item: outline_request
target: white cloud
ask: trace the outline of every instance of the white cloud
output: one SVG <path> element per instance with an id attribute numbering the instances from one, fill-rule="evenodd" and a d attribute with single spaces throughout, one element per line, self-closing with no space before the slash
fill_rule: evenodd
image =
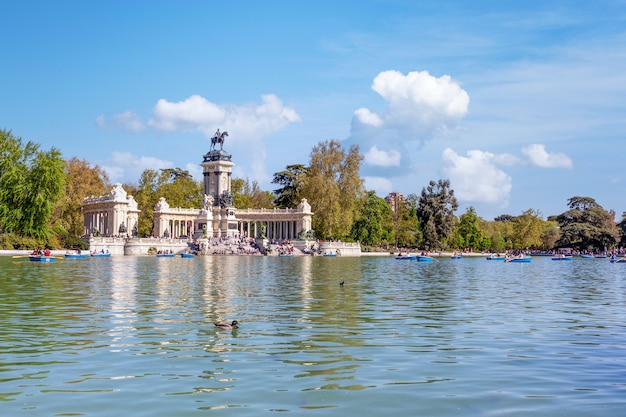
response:
<path id="1" fill-rule="evenodd" d="M 300 117 L 292 107 L 284 106 L 281 100 L 273 94 L 262 95 L 262 104 L 249 104 L 241 106 L 215 104 L 198 95 L 193 95 L 185 100 L 175 103 L 161 98 L 153 109 L 149 125 L 161 130 L 201 131 L 206 137 L 211 137 L 216 129 L 220 128 L 235 133 L 235 138 L 247 140 L 260 139 L 281 129 L 291 123 L 300 121 Z"/>
<path id="2" fill-rule="evenodd" d="M 158 129 L 173 131 L 174 130 L 196 130 L 204 126 L 217 124 L 225 118 L 225 110 L 213 103 L 198 95 L 193 95 L 185 100 L 176 103 L 170 102 L 164 99 L 159 99 L 152 111 L 152 117 L 149 121 L 149 125 Z"/>
<path id="3" fill-rule="evenodd" d="M 96 123 L 101 129 L 112 129 L 127 130 L 135 132 L 141 131 L 145 129 L 145 124 L 141 120 L 139 116 L 130 111 L 128 111 L 121 113 L 112 115 L 107 118 L 104 114 L 97 116 Z"/>
<path id="4" fill-rule="evenodd" d="M 385 196 L 390 193 L 393 189 L 393 184 L 389 179 L 381 177 L 366 176 L 364 179 L 364 185 L 367 190 L 374 190 L 378 196 Z"/>
<path id="5" fill-rule="evenodd" d="M 478 150 L 469 150 L 466 157 L 458 155 L 451 148 L 446 148 L 443 152 L 442 157 L 444 174 L 450 180 L 456 196 L 461 202 L 471 202 L 497 204 L 504 208 L 507 204 L 512 187 L 511 177 L 501 170 L 495 164 L 496 155 Z"/>
<path id="6" fill-rule="evenodd" d="M 158 170 L 164 168 L 173 168 L 172 162 L 152 157 L 144 156 L 136 156 L 129 152 L 113 152 L 107 161 L 102 164 L 103 168 L 107 173 L 111 182 L 137 182 L 140 177 L 142 172 L 146 169 L 151 169 Z"/>
<path id="7" fill-rule="evenodd" d="M 548 153 L 545 148 L 545 145 L 539 144 L 532 144 L 522 149 L 522 153 L 527 156 L 531 163 L 533 165 L 544 168 L 573 168 L 573 162 L 569 157 L 562 153 Z"/>
<path id="8" fill-rule="evenodd" d="M 493 160 L 495 164 L 499 165 L 500 166 L 513 166 L 520 165 L 521 161 L 519 157 L 509 154 L 503 153 L 505 154 L 499 154 L 495 155 Z"/>
<path id="9" fill-rule="evenodd" d="M 394 166 L 399 166 L 401 159 L 401 154 L 397 150 L 393 150 L 389 151 L 380 150 L 374 145 L 365 153 L 364 158 L 365 162 L 370 165 L 387 167 Z"/>
<path id="10" fill-rule="evenodd" d="M 371 87 L 389 104 L 385 115 L 380 115 L 366 108 L 359 108 L 355 113 L 355 117 L 359 122 L 373 126 L 397 131 L 399 136 L 404 140 L 428 140 L 434 135 L 454 128 L 467 113 L 469 105 L 469 95 L 449 76 L 434 77 L 426 71 L 420 71 L 410 72 L 406 75 L 394 70 L 380 72 L 375 78 Z"/>
<path id="11" fill-rule="evenodd" d="M 460 120 L 467 113 L 469 104 L 469 96 L 448 74 L 438 78 L 430 75 L 427 71 L 420 71 L 410 72 L 405 76 L 397 71 L 383 71 L 374 80 L 372 89 L 378 93 L 389 103 L 391 112 L 390 116 L 394 116 L 396 112 L 404 117 L 406 108 L 424 124 L 429 125 L 433 123 L 440 124 L 446 124 Z"/>
<path id="12" fill-rule="evenodd" d="M 382 126 L 383 122 L 379 116 L 368 109 L 364 108 L 358 108 L 354 113 L 355 117 L 363 124 L 372 125 L 370 126 L 378 127 Z"/>

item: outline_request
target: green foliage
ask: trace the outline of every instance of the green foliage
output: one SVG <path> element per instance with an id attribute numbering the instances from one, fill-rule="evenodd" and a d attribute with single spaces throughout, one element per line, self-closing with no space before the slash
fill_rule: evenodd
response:
<path id="1" fill-rule="evenodd" d="M 606 248 L 610 249 L 614 247 L 619 239 L 619 232 L 614 220 L 615 214 L 611 211 L 604 210 L 594 199 L 587 197 L 573 197 L 568 200 L 569 210 L 556 217 L 561 231 L 561 237 L 558 242 L 560 246 L 571 247 L 580 250 L 601 251 Z"/>
<path id="2" fill-rule="evenodd" d="M 540 212 L 530 209 L 524 212 L 513 220 L 513 235 L 514 233 L 513 247 L 517 249 L 540 248 L 542 247 L 542 241 L 541 236 L 545 225 Z"/>
<path id="3" fill-rule="evenodd" d="M 364 197 L 358 217 L 352 226 L 351 236 L 355 240 L 367 245 L 380 245 L 383 240 L 387 240 L 390 235 L 390 231 L 392 211 L 384 199 L 376 196 L 374 191 L 368 191 Z"/>
<path id="4" fill-rule="evenodd" d="M 423 239 L 424 246 L 429 249 L 443 249 L 448 239 L 453 232 L 456 220 L 454 214 L 458 207 L 458 202 L 454 196 L 454 192 L 450 187 L 450 180 L 439 180 L 438 182 L 430 181 L 428 187 L 423 189 L 419 201 L 417 211 L 418 218 L 422 227 Z"/>
<path id="5" fill-rule="evenodd" d="M 540 238 L 542 242 L 541 249 L 550 249 L 555 248 L 559 239 L 561 235 L 557 222 L 553 220 L 549 220 L 544 222 L 544 226 Z"/>
<path id="6" fill-rule="evenodd" d="M 157 181 L 157 186 L 156 193 L 158 198 L 164 197 L 171 207 L 192 208 L 196 208 L 202 206 L 203 196 L 203 183 L 194 180 L 188 171 L 178 168 L 170 169 L 162 169 Z"/>
<path id="7" fill-rule="evenodd" d="M 63 248 L 70 249 L 77 249 L 86 250 L 90 247 L 88 243 L 80 238 L 73 236 L 67 235 L 63 235 L 61 239 L 60 243 Z"/>
<path id="8" fill-rule="evenodd" d="M 62 195 L 65 182 L 64 162 L 58 149 L 52 148 L 48 151 L 41 151 L 39 145 L 29 141 L 23 145 L 21 138 L 16 138 L 8 131 L 0 130 L 0 189 L 0 226 L 4 232 L 46 240 L 51 236 L 51 230 L 49 224 L 56 204 Z"/>
<path id="9" fill-rule="evenodd" d="M 93 167 L 86 161 L 74 157 L 65 162 L 66 181 L 63 198 L 58 201 L 52 220 L 53 223 L 71 236 L 76 237 L 81 236 L 84 232 L 84 217 L 82 211 L 82 205 L 84 198 L 92 196 L 99 196 L 105 194 L 110 186 L 108 177 L 105 171 L 97 165 Z"/>
<path id="10" fill-rule="evenodd" d="M 234 196 L 234 206 L 239 209 L 252 208 L 252 209 L 267 208 L 273 208 L 274 206 L 273 202 L 274 198 L 273 194 L 267 191 L 261 190 L 257 181 L 250 181 L 246 179 L 235 178 L 231 180 L 231 191 Z"/>
<path id="11" fill-rule="evenodd" d="M 501 221 L 495 220 L 490 222 L 481 222 L 481 227 L 484 231 L 486 239 L 489 239 L 490 245 L 486 247 L 493 252 L 502 252 L 513 248 L 513 220 Z"/>
<path id="12" fill-rule="evenodd" d="M 160 174 L 157 170 L 147 169 L 142 172 L 135 197 L 139 208 L 142 212 L 138 224 L 138 232 L 139 236 L 151 236 L 154 228 L 154 208 L 161 197 L 165 198 L 170 207 L 193 208 L 198 208 L 202 205 L 203 195 L 203 183 L 195 181 L 191 176 L 188 171 L 177 168 L 169 168 L 167 169 L 162 169 Z"/>
<path id="13" fill-rule="evenodd" d="M 414 247 L 419 245 L 422 239 L 422 235 L 419 226 L 419 221 L 417 217 L 417 211 L 413 208 L 413 204 L 408 200 L 403 201 L 398 201 L 396 205 L 396 211 L 392 213 L 391 217 L 393 227 L 393 231 L 391 239 L 395 242 L 395 247 Z"/>
<path id="14" fill-rule="evenodd" d="M 139 182 L 137 193 L 135 196 L 135 200 L 137 201 L 138 207 L 142 212 L 138 222 L 138 232 L 139 236 L 151 236 L 153 230 L 154 212 L 154 208 L 158 201 L 158 197 L 157 193 L 158 187 L 158 174 L 157 170 L 147 169 L 142 172 Z"/>
<path id="15" fill-rule="evenodd" d="M 457 231 L 458 239 L 454 242 L 461 245 L 454 247 L 461 248 L 467 248 L 481 250 L 488 249 L 491 245 L 491 240 L 485 233 L 481 227 L 481 220 L 473 207 L 469 207 L 466 212 L 460 216 Z"/>
<path id="16" fill-rule="evenodd" d="M 623 212 L 621 221 L 618 223 L 618 227 L 620 234 L 620 241 L 619 243 L 621 247 L 626 246 L 626 212 Z"/>
<path id="17" fill-rule="evenodd" d="M 287 165 L 286 170 L 275 173 L 272 183 L 282 185 L 282 188 L 274 190 L 275 199 L 274 204 L 280 208 L 296 208 L 302 199 L 301 192 L 302 187 L 309 169 L 302 164 L 296 164 L 294 165 Z"/>
<path id="18" fill-rule="evenodd" d="M 59 247 L 58 241 L 53 236 L 47 239 L 43 239 L 25 236 L 20 236 L 16 234 L 8 233 L 0 234 L 0 250 L 32 250 L 38 248 L 46 248 L 55 249 Z"/>
<path id="19" fill-rule="evenodd" d="M 320 143 L 312 149 L 308 174 L 302 188 L 302 196 L 308 199 L 315 214 L 313 218 L 313 228 L 320 238 L 344 239 L 349 238 L 353 223 L 359 212 L 360 199 L 364 192 L 362 180 L 359 176 L 360 164 L 363 158 L 357 145 L 352 145 L 347 153 L 339 141 L 332 140 Z"/>

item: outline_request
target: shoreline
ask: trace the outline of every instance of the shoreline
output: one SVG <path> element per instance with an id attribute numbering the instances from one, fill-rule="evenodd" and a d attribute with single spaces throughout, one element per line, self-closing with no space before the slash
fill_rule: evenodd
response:
<path id="1" fill-rule="evenodd" d="M 27 256 L 31 254 L 32 250 L 0 250 L 0 256 Z M 361 252 L 360 257 L 394 257 L 398 255 L 398 252 Z M 438 258 L 443 257 L 451 257 L 454 252 L 441 251 L 443 252 L 430 252 L 429 256 Z M 469 253 L 459 253 L 463 257 L 485 257 L 489 255 L 486 253 L 477 253 L 471 252 Z M 62 256 L 66 255 L 67 250 L 63 249 L 58 250 L 51 250 L 51 256 Z M 242 255 L 232 254 L 216 254 L 198 255 L 201 256 L 265 256 L 263 255 Z M 112 255 L 112 257 L 133 256 L 155 256 L 148 254 L 139 254 L 135 255 Z M 297 257 L 304 256 L 312 256 L 305 254 L 298 254 Z M 418 252 L 408 252 L 413 255 L 420 253 Z M 82 251 L 88 255 L 89 255 L 89 250 Z M 355 255 L 347 255 L 344 257 L 352 257 Z M 271 257 L 273 256 L 278 257 L 278 255 L 267 255 Z"/>

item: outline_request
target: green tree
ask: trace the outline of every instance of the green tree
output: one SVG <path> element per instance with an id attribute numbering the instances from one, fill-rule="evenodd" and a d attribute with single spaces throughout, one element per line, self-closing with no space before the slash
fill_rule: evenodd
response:
<path id="1" fill-rule="evenodd" d="M 251 181 L 248 179 L 243 179 L 235 178 L 231 180 L 231 191 L 234 196 L 234 206 L 239 209 L 243 209 L 250 208 L 254 209 L 265 208 L 273 208 L 274 206 L 273 202 L 274 198 L 273 194 L 268 191 L 262 191 L 257 181 Z"/>
<path id="2" fill-rule="evenodd" d="M 454 196 L 454 192 L 450 187 L 450 181 L 441 179 L 437 182 L 431 180 L 427 188 L 422 189 L 422 191 L 417 210 L 418 219 L 422 228 L 424 246 L 429 249 L 443 249 L 446 242 L 453 232 L 456 220 L 454 214 L 458 207 L 458 202 Z"/>
<path id="3" fill-rule="evenodd" d="M 281 188 L 274 190 L 275 199 L 274 204 L 280 208 L 296 208 L 302 199 L 301 190 L 307 174 L 308 168 L 300 164 L 295 164 L 293 165 L 288 165 L 285 170 L 275 173 L 272 183 L 282 185 Z"/>
<path id="4" fill-rule="evenodd" d="M 550 249 L 555 248 L 559 239 L 560 239 L 561 233 L 559 229 L 557 221 L 553 220 L 548 220 L 544 223 L 544 227 L 541 233 L 542 249 Z"/>
<path id="5" fill-rule="evenodd" d="M 393 234 L 393 239 L 396 247 L 415 247 L 419 242 L 421 235 L 419 232 L 419 223 L 417 219 L 416 211 L 412 209 L 408 201 L 404 200 L 405 201 L 398 201 L 397 203 L 395 212 L 392 212 Z"/>
<path id="6" fill-rule="evenodd" d="M 138 234 L 143 237 L 152 235 L 154 218 L 154 208 L 157 203 L 159 198 L 157 193 L 158 187 L 158 181 L 159 175 L 158 171 L 151 169 L 147 169 L 142 172 L 140 178 L 135 199 L 141 212 L 138 223 Z"/>
<path id="7" fill-rule="evenodd" d="M 620 239 L 619 243 L 621 247 L 626 246 L 626 212 L 623 212 L 621 221 L 618 223 L 618 227 L 620 234 Z"/>
<path id="8" fill-rule="evenodd" d="M 0 197 L 0 227 L 4 232 L 42 239 L 49 239 L 51 235 L 50 221 L 57 201 L 61 198 L 65 184 L 64 160 L 59 150 L 52 148 L 47 151 L 41 150 L 39 145 L 30 141 L 23 145 L 22 138 L 16 138 L 8 131 L 0 129 Z"/>
<path id="9" fill-rule="evenodd" d="M 618 241 L 619 237 L 619 233 L 615 220 L 615 212 L 604 210 L 593 198 L 576 196 L 569 199 L 568 204 L 569 210 L 556 217 L 561 231 L 561 237 L 559 240 L 559 245 L 574 248 L 580 250 L 601 251 L 606 248 L 610 249 L 614 247 Z"/>
<path id="10" fill-rule="evenodd" d="M 84 198 L 92 196 L 99 196 L 105 194 L 110 186 L 107 173 L 100 167 L 96 165 L 92 167 L 86 160 L 80 160 L 76 157 L 73 157 L 65 162 L 65 171 L 67 180 L 65 186 L 64 195 L 57 206 L 53 218 L 53 222 L 56 226 L 64 230 L 72 237 L 78 237 L 82 235 L 84 231 L 84 219 L 82 211 L 82 205 Z"/>
<path id="11" fill-rule="evenodd" d="M 319 143 L 312 149 L 308 175 L 302 189 L 302 195 L 308 199 L 315 214 L 313 218 L 313 228 L 319 238 L 343 239 L 350 236 L 353 223 L 358 214 L 360 199 L 364 192 L 362 180 L 359 176 L 360 164 L 363 158 L 357 145 L 352 145 L 347 153 L 338 140 L 332 140 Z"/>
<path id="12" fill-rule="evenodd" d="M 161 197 L 165 198 L 170 207 L 193 208 L 197 208 L 202 205 L 203 197 L 203 183 L 194 180 L 188 171 L 177 168 L 168 168 L 166 169 L 161 169 L 160 172 L 151 169 L 147 169 L 142 172 L 135 197 L 139 208 L 142 212 L 138 224 L 138 234 L 141 236 L 151 236 L 154 228 L 154 208 L 158 201 Z"/>
<path id="13" fill-rule="evenodd" d="M 459 223 L 457 229 L 457 235 L 461 238 L 456 242 L 462 245 L 457 248 L 469 248 L 481 250 L 489 248 L 491 244 L 491 240 L 485 234 L 481 227 L 481 219 L 476 213 L 474 207 L 469 207 L 466 212 L 459 217 Z"/>
<path id="14" fill-rule="evenodd" d="M 203 183 L 194 180 L 187 170 L 183 170 L 179 168 L 170 168 L 166 169 L 161 169 L 161 173 L 157 181 L 158 186 L 156 192 L 158 197 L 164 197 L 171 207 L 192 208 L 197 208 L 202 205 L 203 197 Z"/>
<path id="15" fill-rule="evenodd" d="M 513 244 L 515 249 L 542 248 L 542 233 L 545 227 L 545 223 L 542 218 L 541 213 L 532 209 L 528 209 L 518 216 L 513 220 L 513 227 L 514 239 Z"/>
<path id="16" fill-rule="evenodd" d="M 484 222 L 481 226 L 490 242 L 490 246 L 486 249 L 490 249 L 493 252 L 500 253 L 513 248 L 513 223 L 514 217 L 510 216 L 510 220 L 502 221 L 496 220 L 489 222 Z"/>
<path id="17" fill-rule="evenodd" d="M 392 214 L 391 209 L 384 199 L 377 196 L 374 191 L 368 191 L 364 197 L 358 217 L 352 227 L 351 235 L 353 239 L 367 245 L 375 246 L 380 245 L 382 241 L 389 238 L 389 228 Z"/>

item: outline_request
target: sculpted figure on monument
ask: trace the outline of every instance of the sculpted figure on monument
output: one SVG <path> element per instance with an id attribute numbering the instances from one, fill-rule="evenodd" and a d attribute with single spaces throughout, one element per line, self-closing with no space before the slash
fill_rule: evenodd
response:
<path id="1" fill-rule="evenodd" d="M 213 196 L 209 194 L 210 195 L 205 194 L 203 200 L 202 206 L 201 208 L 201 212 L 208 212 L 214 204 L 214 200 Z"/>
<path id="2" fill-rule="evenodd" d="M 234 201 L 234 195 L 228 191 L 224 191 L 220 196 L 219 203 L 220 201 L 220 207 L 224 208 L 232 206 Z"/>
<path id="3" fill-rule="evenodd" d="M 215 134 L 211 139 L 211 146 L 210 150 L 216 149 L 215 148 L 218 143 L 220 146 L 220 150 L 223 150 L 223 144 L 226 136 L 227 138 L 228 134 L 229 133 L 225 131 L 220 133 L 219 127 Z"/>

